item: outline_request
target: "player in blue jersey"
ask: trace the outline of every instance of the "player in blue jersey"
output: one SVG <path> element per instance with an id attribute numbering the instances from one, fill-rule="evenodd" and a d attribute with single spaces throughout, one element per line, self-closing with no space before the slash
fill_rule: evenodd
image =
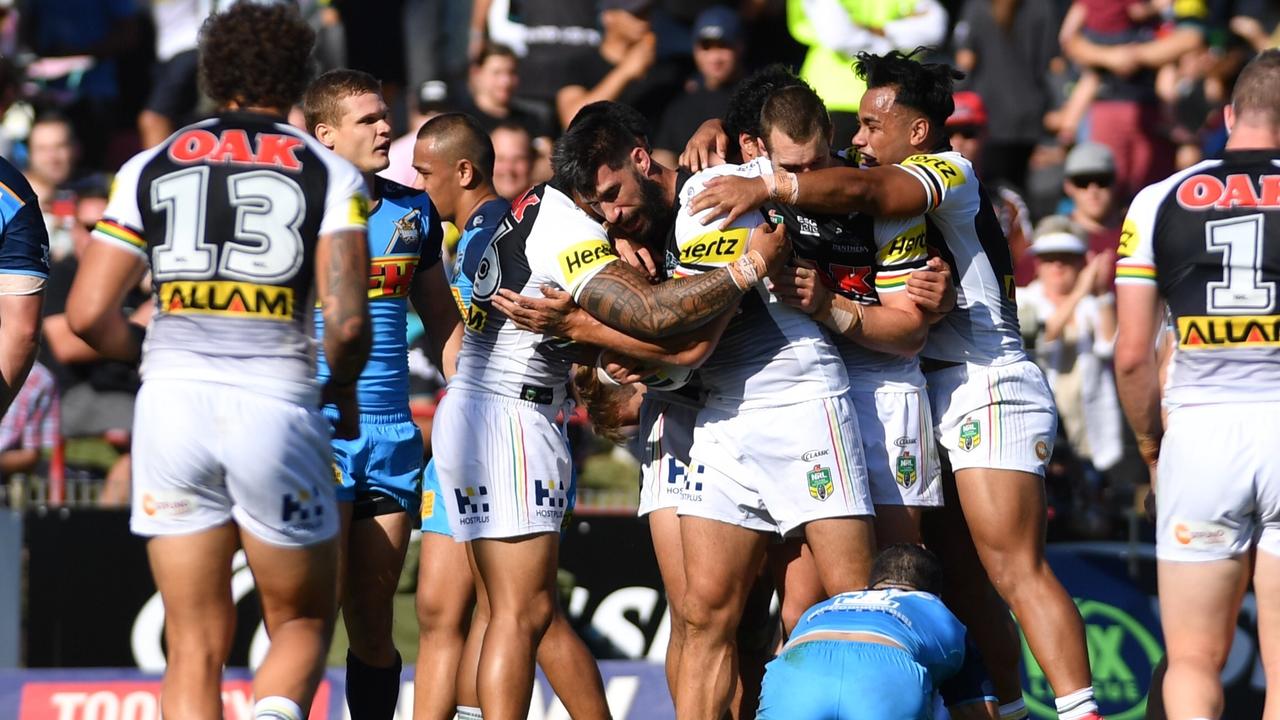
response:
<path id="1" fill-rule="evenodd" d="M 321 75 L 305 92 L 303 107 L 308 129 L 320 141 L 363 171 L 373 204 L 368 229 L 370 267 L 367 281 L 373 340 L 368 362 L 357 383 L 360 431 L 356 440 L 333 440 L 334 471 L 343 529 L 341 577 L 343 618 L 351 644 L 347 659 L 346 697 L 354 719 L 389 720 L 396 710 L 401 662 L 392 640 L 392 600 L 404 562 L 409 536 L 419 513 L 423 448 L 421 433 L 412 421 L 408 404 L 408 360 L 405 322 L 410 300 L 424 322 L 431 343 L 432 361 L 451 374 L 443 355 L 446 342 L 460 328 L 441 263 L 442 231 L 437 211 L 426 193 L 381 178 L 373 174 L 387 167 L 391 132 L 378 80 L 360 71 L 336 70 Z M 317 337 L 324 333 L 322 317 L 316 313 Z M 325 377 L 328 370 L 321 357 L 319 375 Z"/>
<path id="2" fill-rule="evenodd" d="M 479 716 L 476 675 L 480 647 L 488 617 L 487 599 L 475 590 L 466 544 L 455 542 L 449 527 L 448 510 L 452 498 L 442 498 L 433 463 L 428 464 L 424 479 L 421 515 L 422 549 L 418 581 L 419 651 L 415 680 L 415 720 L 451 720 L 455 713 L 464 720 Z M 494 149 L 488 136 L 470 116 L 452 113 L 435 117 L 419 130 L 414 152 L 414 166 L 444 219 L 463 223 L 449 280 L 462 319 L 470 316 L 472 283 L 489 243 L 510 205 L 498 195 L 492 184 Z M 593 657 L 561 613 L 557 613 L 538 647 L 538 660 L 555 691 L 572 717 L 584 720 L 609 717 L 602 684 Z"/>
<path id="3" fill-rule="evenodd" d="M 868 590 L 844 593 L 814 605 L 805 612 L 782 652 L 766 668 L 758 720 L 912 720 L 933 718 L 934 692 L 939 690 L 953 720 L 985 720 L 996 717 L 995 696 L 976 650 L 966 636 L 966 629 L 936 596 L 942 584 L 942 569 L 935 556 L 917 545 L 898 544 L 881 551 L 872 567 Z"/>
<path id="4" fill-rule="evenodd" d="M 34 360 L 38 345 L 42 301 L 49 270 L 49 239 L 35 193 L 23 175 L 6 160 L 0 157 L 0 416 L 4 413 L 22 386 Z"/>

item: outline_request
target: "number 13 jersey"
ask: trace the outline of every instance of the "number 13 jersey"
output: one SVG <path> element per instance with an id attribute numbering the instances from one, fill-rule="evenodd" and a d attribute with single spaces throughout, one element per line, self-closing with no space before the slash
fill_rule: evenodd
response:
<path id="1" fill-rule="evenodd" d="M 1116 272 L 1116 285 L 1154 285 L 1169 306 L 1178 336 L 1177 353 L 1167 379 L 1166 405 L 1236 402 L 1272 402 L 1280 400 L 1280 317 L 1277 307 L 1280 278 L 1280 158 L 1275 151 L 1227 151 L 1222 159 L 1204 161 L 1144 189 L 1135 197 L 1123 226 Z"/>
<path id="2" fill-rule="evenodd" d="M 142 377 L 225 382 L 302 404 L 318 403 L 314 342 L 309 328 L 316 242 L 319 235 L 366 228 L 368 208 L 363 179 L 357 169 L 305 134 L 270 117 L 248 113 L 230 113 L 183 128 L 159 145 L 134 157 L 119 170 L 104 218 L 95 228 L 94 237 L 138 254 L 150 263 L 158 310 L 147 336 L 142 363 Z"/>

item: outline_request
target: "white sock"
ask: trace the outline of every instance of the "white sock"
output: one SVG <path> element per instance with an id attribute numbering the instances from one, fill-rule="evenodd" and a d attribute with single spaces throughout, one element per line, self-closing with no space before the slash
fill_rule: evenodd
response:
<path id="1" fill-rule="evenodd" d="M 480 707 L 462 706 L 460 705 L 456 707 L 456 713 L 455 720 L 483 720 L 483 716 Z"/>
<path id="2" fill-rule="evenodd" d="M 253 716 L 254 720 L 305 720 L 305 716 L 300 706 L 290 699 L 282 696 L 270 696 L 260 699 L 255 703 Z"/>
<path id="3" fill-rule="evenodd" d="M 1001 705 L 998 709 L 1000 720 L 1024 720 L 1029 717 L 1029 712 L 1024 701 L 1021 697 L 1015 701 Z"/>
<path id="4" fill-rule="evenodd" d="M 1060 720 L 1079 720 L 1091 714 L 1096 714 L 1098 710 L 1097 704 L 1094 700 L 1094 688 L 1089 686 L 1055 699 L 1055 704 Z"/>

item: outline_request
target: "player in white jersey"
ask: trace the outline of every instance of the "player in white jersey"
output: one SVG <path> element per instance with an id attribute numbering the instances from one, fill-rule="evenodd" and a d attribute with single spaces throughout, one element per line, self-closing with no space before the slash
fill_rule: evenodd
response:
<path id="1" fill-rule="evenodd" d="M 677 674 L 676 706 L 681 717 L 720 717 L 732 691 L 733 637 L 751 581 L 771 537 L 803 532 L 814 551 L 823 583 L 833 592 L 865 582 L 871 545 L 870 504 L 855 417 L 846 396 L 847 384 L 842 362 L 820 327 L 804 314 L 781 303 L 760 286 L 743 299 L 739 313 L 722 332 L 710 329 L 719 342 L 699 372 L 706 399 L 698 414 L 690 455 L 691 468 L 679 506 L 686 586 L 684 599 L 686 639 Z M 723 173 L 759 174 L 758 165 L 724 166 L 687 179 L 676 198 L 676 174 L 652 162 L 643 133 L 627 130 L 633 110 L 612 104 L 607 111 L 562 137 L 557 171 L 604 217 L 612 231 L 643 239 L 669 212 L 675 215 L 674 243 L 668 249 L 668 267 L 676 277 L 716 273 L 719 267 L 741 261 L 751 226 L 763 219 L 757 214 L 722 232 L 690 215 L 679 204 L 696 194 L 707 179 Z"/>
<path id="2" fill-rule="evenodd" d="M 1280 415 L 1280 297 L 1280 229 L 1280 51 L 1267 50 L 1243 69 L 1224 114 L 1230 135 L 1222 158 L 1203 161 L 1139 192 L 1124 222 L 1116 279 L 1119 325 L 1115 358 L 1120 400 L 1155 479 L 1159 597 L 1168 663 L 1163 686 L 1164 710 L 1170 718 L 1218 718 L 1226 715 L 1220 673 L 1230 652 L 1243 593 L 1252 579 L 1257 604 L 1259 637 L 1268 690 L 1265 718 L 1277 716 L 1274 689 L 1280 682 L 1280 637 L 1273 628 L 1280 615 L 1280 466 L 1274 448 L 1276 420 Z M 1162 423 L 1157 356 L 1151 340 L 1163 331 L 1161 304 L 1167 304 L 1176 328 L 1176 350 L 1163 390 L 1167 422 Z"/>
<path id="3" fill-rule="evenodd" d="M 358 169 L 284 122 L 306 83 L 314 35 L 292 6 L 242 3 L 208 19 L 201 34 L 200 65 L 204 89 L 221 107 L 218 117 L 181 129 L 162 144 L 129 160 L 117 175 L 112 196 L 71 291 L 67 318 L 73 330 L 107 358 L 143 361 L 134 432 L 133 531 L 148 538 L 148 557 L 164 604 L 168 661 L 160 700 L 166 718 L 221 719 L 220 677 L 236 620 L 230 589 L 232 556 L 243 546 L 255 576 L 272 644 L 254 677 L 255 719 L 304 720 L 320 677 L 334 621 L 338 519 L 331 465 L 330 425 L 321 413 L 310 324 L 313 297 L 319 297 L 328 328 L 324 341 L 331 372 L 323 394 L 338 403 L 340 436 L 353 437 L 357 429 L 354 385 L 368 355 L 366 201 Z M 120 313 L 121 300 L 149 266 L 158 297 L 156 318 L 145 336 Z"/>
<path id="4" fill-rule="evenodd" d="M 950 66 L 919 63 L 895 51 L 885 55 L 860 54 L 856 69 L 869 83 L 860 110 L 861 128 L 853 141 L 869 168 L 833 168 L 798 175 L 780 171 L 764 181 L 723 180 L 693 202 L 692 209 L 726 216 L 726 223 L 771 198 L 809 210 L 825 212 L 865 212 L 881 218 L 926 214 L 933 246 L 952 267 L 958 282 L 958 307 L 932 328 L 922 354 L 937 435 L 954 470 L 956 493 L 983 569 L 1021 622 L 1030 646 L 1054 687 L 1061 717 L 1085 718 L 1096 712 L 1081 617 L 1044 557 L 1045 501 L 1043 475 L 1057 428 L 1053 400 L 1042 374 L 1024 354 L 1017 326 L 1010 255 L 1001 230 L 969 161 L 946 147 L 945 121 L 952 111 L 951 89 L 955 75 Z M 984 602 L 988 590 L 981 572 L 961 570 L 963 543 L 953 541 L 938 549 L 954 570 L 950 576 L 956 595 L 977 608 L 956 607 L 969 625 L 988 633 L 1005 626 L 998 603 Z M 979 636 L 1008 717 L 1024 716 L 1016 670 L 1018 657 L 1015 637 Z"/>
<path id="5" fill-rule="evenodd" d="M 469 541 L 492 607 L 477 679 L 482 710 L 488 717 L 524 717 L 532 690 L 533 650 L 551 618 L 559 531 L 571 480 L 567 448 L 554 420 L 565 404 L 565 388 L 571 364 L 583 354 L 570 343 L 521 330 L 492 306 L 499 289 L 533 295 L 546 283 L 564 289 L 590 314 L 633 335 L 655 339 L 714 320 L 788 256 L 789 248 L 780 233 L 764 230 L 752 234 L 753 246 L 733 265 L 696 277 L 651 285 L 643 275 L 616 259 L 603 228 L 564 194 L 550 185 L 539 185 L 517 199 L 478 262 L 457 373 L 435 419 L 433 446 L 442 488 L 451 509 L 450 523 L 456 540 Z M 582 110 L 569 131 L 594 112 L 590 106 Z"/>

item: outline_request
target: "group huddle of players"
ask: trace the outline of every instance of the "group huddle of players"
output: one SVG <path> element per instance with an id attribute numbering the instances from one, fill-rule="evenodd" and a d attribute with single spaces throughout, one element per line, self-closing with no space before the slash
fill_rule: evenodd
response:
<path id="1" fill-rule="evenodd" d="M 1044 560 L 1044 471 L 1057 432 L 1053 396 L 1020 342 L 1008 244 L 970 162 L 945 144 L 955 71 L 898 53 L 859 56 L 855 70 L 867 83 L 853 152 L 833 153 L 831 121 L 814 91 L 784 70 L 765 70 L 742 83 L 725 118 L 703 125 L 675 170 L 653 161 L 644 118 L 627 106 L 601 101 L 581 110 L 554 148 L 554 179 L 507 203 L 492 188 L 493 147 L 476 122 L 461 113 L 433 117 L 418 133 L 412 162 L 425 191 L 383 180 L 391 131 L 377 79 L 353 70 L 332 71 L 309 83 L 305 63 L 315 37 L 290 6 L 241 3 L 211 17 L 201 33 L 201 79 L 221 110 L 126 163 L 67 304 L 71 327 L 105 356 L 144 363 L 137 410 L 132 528 L 144 537 L 165 608 L 168 662 L 161 702 L 168 718 L 221 718 L 218 680 L 236 617 L 229 593 L 231 555 L 242 546 L 254 571 L 272 644 L 254 679 L 255 719 L 303 720 L 317 685 L 339 605 L 349 634 L 346 699 L 353 718 L 391 719 L 399 696 L 400 658 L 391 639 L 391 602 L 413 525 L 423 528 L 414 718 L 526 718 L 537 661 L 574 718 L 609 717 L 596 664 L 559 610 L 555 586 L 560 528 L 574 501 L 574 474 L 562 424 L 576 398 L 587 402 L 598 425 L 636 423 L 643 443 L 640 514 L 647 515 L 672 615 L 665 671 L 678 718 L 930 718 L 938 690 L 954 718 L 1025 718 L 1011 608 L 1055 693 L 1059 718 L 1097 718 L 1080 614 Z M 1152 465 L 1162 429 L 1153 368 L 1157 266 L 1171 261 L 1151 244 L 1175 209 L 1234 211 L 1235 176 L 1209 168 L 1193 178 L 1201 190 L 1163 188 L 1139 197 L 1122 255 L 1121 329 L 1129 353 L 1126 408 Z M 1223 375 L 1234 355 L 1268 339 L 1261 319 L 1224 317 L 1225 310 L 1272 313 L 1276 299 L 1258 219 L 1214 219 L 1207 243 L 1228 257 L 1200 318 L 1178 305 L 1180 344 L 1229 348 L 1188 363 L 1182 384 Z M 1237 558 L 1251 541 L 1225 543 L 1229 500 L 1199 503 L 1162 485 L 1160 541 L 1162 603 L 1167 560 Z M 412 301 L 449 385 L 434 419 L 431 462 L 423 473 L 420 435 L 409 414 L 405 328 Z M 748 637 L 742 613 L 766 567 L 781 598 L 781 636 Z M 150 269 L 159 313 L 148 329 L 131 324 L 118 312 L 122 295 Z M 1167 625 L 1171 677 L 1194 677 L 1193 655 Z M 452 264 L 442 262 L 442 220 L 463 232 Z M 306 134 L 281 119 L 301 96 Z M 1236 273 L 1231 254 L 1267 274 Z M 761 658 L 777 651 L 759 686 Z"/>

